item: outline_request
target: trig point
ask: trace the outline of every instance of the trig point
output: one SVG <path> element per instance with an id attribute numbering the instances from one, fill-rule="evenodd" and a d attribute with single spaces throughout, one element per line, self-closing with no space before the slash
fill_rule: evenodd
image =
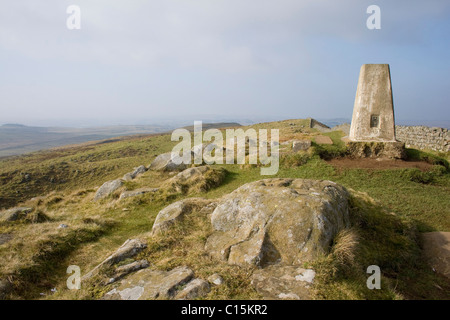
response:
<path id="1" fill-rule="evenodd" d="M 404 158 L 404 144 L 395 140 L 395 125 L 390 68 L 388 64 L 366 64 L 361 67 L 355 100 L 351 125 L 347 146 L 351 154 L 358 157 L 397 158 Z"/>
<path id="2" fill-rule="evenodd" d="M 349 137 L 349 141 L 396 141 L 395 136 L 395 126 L 390 69 L 388 64 L 366 64 L 361 67 L 357 90 L 355 100 Z"/>

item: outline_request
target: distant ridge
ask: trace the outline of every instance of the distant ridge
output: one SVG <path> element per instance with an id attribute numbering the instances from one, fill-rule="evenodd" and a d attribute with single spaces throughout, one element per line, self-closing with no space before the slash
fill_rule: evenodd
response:
<path id="1" fill-rule="evenodd" d="M 3 124 L 1 127 L 13 128 L 16 127 L 20 128 L 27 127 L 27 126 L 20 124 Z"/>
<path id="2" fill-rule="evenodd" d="M 0 126 L 0 157 L 4 157 L 18 155 L 35 151 L 94 141 L 99 141 L 99 143 L 107 143 L 114 140 L 112 138 L 135 135 L 142 135 L 162 133 L 170 133 L 176 127 L 167 125 L 124 125 L 84 128 L 52 127 L 40 127 L 28 126 L 20 124 L 4 124 Z M 217 123 L 204 123 L 202 126 L 204 131 L 211 128 L 221 128 L 242 126 L 239 123 L 231 122 Z M 193 131 L 193 126 L 187 126 L 186 129 Z"/>
<path id="3" fill-rule="evenodd" d="M 202 130 L 206 130 L 214 128 L 217 129 L 233 127 L 239 127 L 242 125 L 240 124 L 235 122 L 232 122 L 228 123 L 203 123 L 202 126 Z M 190 131 L 194 131 L 194 127 L 193 125 L 191 126 L 186 126 L 182 128 Z"/>

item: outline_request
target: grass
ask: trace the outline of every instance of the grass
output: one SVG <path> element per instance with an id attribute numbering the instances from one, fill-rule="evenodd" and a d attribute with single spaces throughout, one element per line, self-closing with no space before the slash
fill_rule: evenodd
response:
<path id="1" fill-rule="evenodd" d="M 133 170 L 133 168 L 143 164 L 148 165 L 159 154 L 171 150 L 173 144 L 167 134 L 145 138 L 127 139 L 123 141 L 94 145 L 84 145 L 72 148 L 37 152 L 22 156 L 8 158 L 0 160 L 0 207 L 10 207 L 33 197 L 44 195 L 52 191 L 71 191 L 82 188 L 93 188 L 108 180 L 115 179 Z"/>
<path id="2" fill-rule="evenodd" d="M 386 213 L 379 205 L 364 194 L 353 192 L 351 214 L 352 228 L 344 231 L 337 237 L 333 250 L 330 255 L 316 261 L 312 264 L 318 273 L 318 283 L 314 288 L 316 298 L 326 299 L 448 299 L 449 281 L 441 277 L 436 276 L 426 264 L 421 255 L 418 233 L 413 223 L 407 219 Z M 382 273 L 380 290 L 369 290 L 365 284 L 368 277 L 365 269 L 372 264 L 380 267 Z"/>
<path id="3" fill-rule="evenodd" d="M 0 277 L 11 276 L 18 285 L 13 298 L 39 298 L 41 292 L 49 294 L 55 286 L 59 292 L 45 297 L 53 299 L 89 299 L 98 297 L 104 288 L 74 292 L 65 289 L 67 265 L 79 265 L 84 274 L 118 248 L 126 239 L 144 235 L 149 232 L 159 211 L 169 204 L 186 197 L 220 198 L 245 183 L 262 179 L 259 166 L 215 165 L 205 181 L 195 181 L 195 188 L 181 187 L 185 192 L 161 191 L 119 201 L 118 194 L 97 202 L 92 202 L 96 187 L 108 180 L 119 178 L 141 164 L 148 165 L 156 155 L 170 150 L 174 144 L 168 134 L 144 138 L 128 139 L 115 142 L 33 153 L 0 161 L 0 206 L 6 207 L 21 204 L 35 208 L 38 219 L 0 225 L 0 234 L 13 234 L 13 240 L 0 245 Z M 280 171 L 275 177 L 319 179 L 333 180 L 352 190 L 352 228 L 341 233 L 336 239 L 332 252 L 312 264 L 318 274 L 313 297 L 331 299 L 393 299 L 414 298 L 425 299 L 448 298 L 449 283 L 433 273 L 421 258 L 419 233 L 430 231 L 450 231 L 450 174 L 448 168 L 448 156 L 407 149 L 411 159 L 434 164 L 432 170 L 425 172 L 414 169 L 337 169 L 324 160 L 341 155 L 345 147 L 340 140 L 342 132 L 325 133 L 335 142 L 332 146 L 314 144 L 310 152 L 282 155 Z M 206 278 L 213 273 L 221 274 L 226 284 L 213 289 L 206 299 L 255 299 L 260 298 L 250 284 L 249 276 L 252 270 L 218 263 L 204 254 L 202 248 L 210 232 L 207 214 L 194 211 L 186 221 L 162 236 L 154 239 L 148 238 L 150 247 L 137 258 L 148 258 L 153 267 L 166 270 L 179 265 L 189 265 L 199 277 Z M 256 129 L 280 127 L 281 140 L 311 138 L 318 133 L 306 127 L 302 121 L 288 120 L 281 122 L 251 126 Z M 154 188 L 161 187 L 173 174 L 148 171 L 136 179 L 125 184 L 123 189 Z M 380 265 L 382 272 L 382 290 L 368 290 L 365 284 L 367 277 L 365 267 L 373 264 Z M 69 225 L 68 229 L 57 229 L 61 223 Z"/>

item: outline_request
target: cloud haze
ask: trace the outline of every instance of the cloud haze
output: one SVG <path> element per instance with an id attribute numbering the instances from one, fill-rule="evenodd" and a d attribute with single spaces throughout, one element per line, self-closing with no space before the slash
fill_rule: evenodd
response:
<path id="1" fill-rule="evenodd" d="M 199 114 L 216 114 L 232 118 L 255 116 L 302 118 L 310 116 L 326 118 L 351 116 L 359 68 L 363 63 L 387 63 L 391 65 L 397 119 L 450 119 L 448 104 L 450 83 L 448 58 L 450 26 L 450 2 L 442 1 L 279 0 L 171 0 L 131 1 L 81 0 L 40 2 L 28 0 L 4 3 L 0 15 L 0 122 L 40 123 L 71 119 L 80 124 L 86 119 L 97 119 L 102 123 L 148 122 L 155 118 Z M 382 15 L 382 30 L 366 29 L 367 7 L 372 4 L 380 5 Z M 67 30 L 66 25 L 66 8 L 73 3 L 81 8 L 81 30 Z"/>

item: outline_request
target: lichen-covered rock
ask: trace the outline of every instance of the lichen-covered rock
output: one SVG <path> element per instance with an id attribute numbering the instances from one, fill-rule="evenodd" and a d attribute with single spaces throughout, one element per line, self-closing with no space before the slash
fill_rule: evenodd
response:
<path id="1" fill-rule="evenodd" d="M 123 181 L 120 179 L 115 179 L 117 180 L 112 180 L 104 183 L 97 191 L 94 197 L 94 200 L 99 200 L 104 198 L 110 195 L 115 191 L 120 188 L 123 184 Z"/>
<path id="2" fill-rule="evenodd" d="M 194 210 L 206 209 L 211 212 L 215 207 L 215 203 L 211 200 L 204 199 L 200 198 L 187 198 L 189 199 L 184 199 L 171 204 L 160 211 L 157 216 L 153 225 L 151 234 L 153 235 L 158 234 L 170 228 L 171 225 L 182 219 L 186 215 L 190 213 Z"/>
<path id="3" fill-rule="evenodd" d="M 147 247 L 147 244 L 143 241 L 139 239 L 129 239 L 124 242 L 121 247 L 97 266 L 83 277 L 82 280 L 86 280 L 97 274 L 103 267 L 109 267 L 119 262 L 129 258 L 133 257 Z"/>
<path id="4" fill-rule="evenodd" d="M 309 140 L 296 140 L 292 142 L 292 150 L 293 152 L 304 151 L 308 150 L 311 146 L 311 141 Z"/>
<path id="5" fill-rule="evenodd" d="M 187 283 L 193 278 L 194 274 L 192 270 L 185 266 L 183 266 L 167 271 L 144 269 L 136 272 L 123 279 L 118 287 L 108 292 L 104 297 L 104 299 L 115 300 L 138 300 L 161 299 L 169 299 L 175 297 L 179 287 Z"/>
<path id="6" fill-rule="evenodd" d="M 123 180 L 128 181 L 130 181 L 134 179 L 139 175 L 147 171 L 146 167 L 143 165 L 142 165 L 138 167 L 132 172 L 128 173 L 123 176 Z"/>
<path id="7" fill-rule="evenodd" d="M 257 270 L 252 274 L 251 282 L 259 294 L 261 294 L 264 299 L 277 300 L 306 300 L 311 299 L 310 294 L 311 285 L 314 281 L 315 273 L 312 269 L 306 269 L 295 266 L 281 266 L 276 265 Z"/>
<path id="8" fill-rule="evenodd" d="M 0 212 L 0 221 L 13 221 L 20 220 L 24 218 L 30 213 L 34 210 L 32 208 L 24 207 L 16 207 Z"/>
<path id="9" fill-rule="evenodd" d="M 188 165 L 183 163 L 178 164 L 173 161 L 172 158 L 172 152 L 168 152 L 157 156 L 152 162 L 149 167 L 150 170 L 159 171 L 166 171 L 170 172 L 175 171 L 180 171 L 185 169 L 189 166 Z"/>
<path id="10" fill-rule="evenodd" d="M 312 260 L 328 251 L 334 238 L 338 232 L 349 225 L 348 203 L 349 195 L 345 188 L 331 181 L 322 181 L 303 179 L 266 179 L 243 185 L 220 200 L 211 216 L 211 221 L 214 231 L 207 240 L 205 248 L 213 257 L 226 261 L 230 264 L 263 266 L 280 262 L 287 264 L 300 264 L 306 261 Z"/>
<path id="11" fill-rule="evenodd" d="M 148 261 L 144 259 L 143 260 L 137 261 L 134 262 L 126 265 L 121 266 L 115 269 L 114 274 L 108 281 L 107 283 L 109 284 L 119 280 L 130 273 L 137 271 L 141 269 L 148 268 L 150 265 Z"/>
<path id="12" fill-rule="evenodd" d="M 202 279 L 197 278 L 192 280 L 188 283 L 186 285 L 175 297 L 174 299 L 181 300 L 189 300 L 204 296 L 210 292 L 210 284 L 206 281 Z"/>

